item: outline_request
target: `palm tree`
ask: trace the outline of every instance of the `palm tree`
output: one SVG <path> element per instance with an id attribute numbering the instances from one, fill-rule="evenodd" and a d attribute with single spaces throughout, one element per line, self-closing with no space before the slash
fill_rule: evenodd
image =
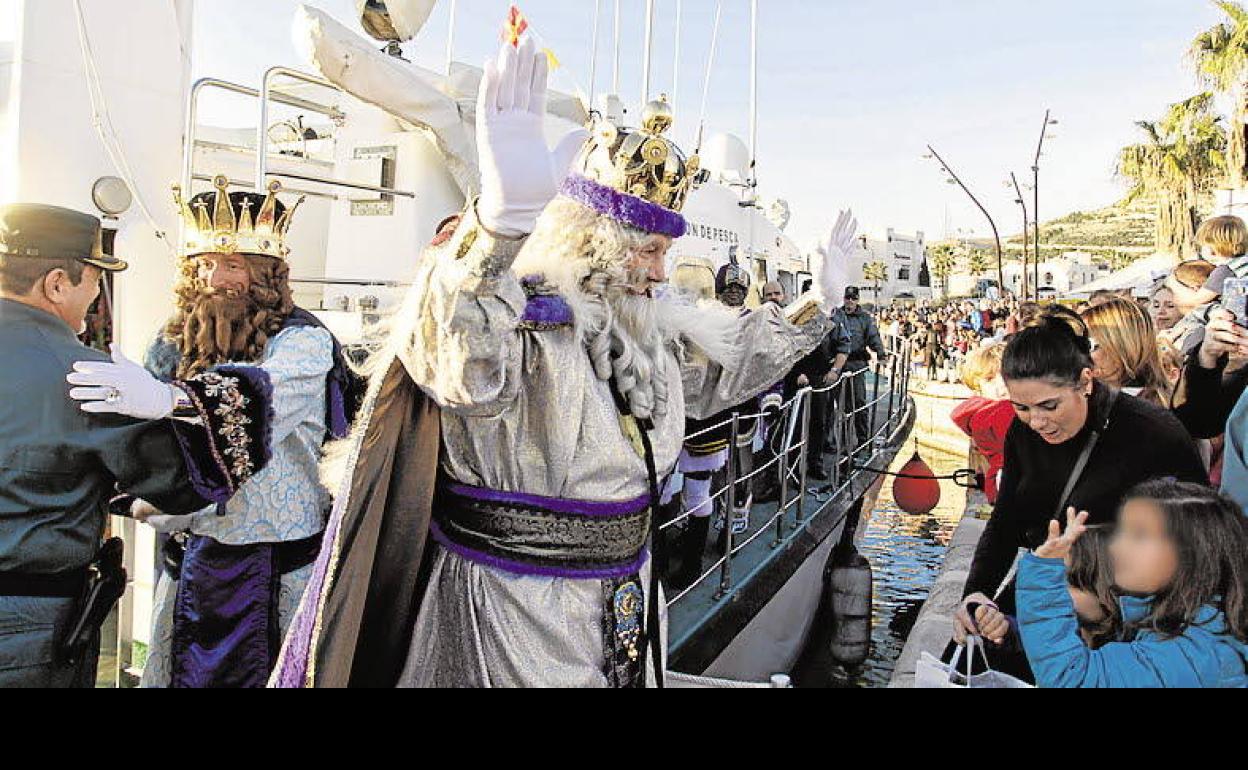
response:
<path id="1" fill-rule="evenodd" d="M 864 265 L 863 270 L 864 279 L 872 283 L 875 301 L 878 305 L 881 288 L 881 283 L 887 280 L 888 276 L 888 267 L 883 261 L 874 261 Z"/>
<path id="2" fill-rule="evenodd" d="M 1203 93 L 1172 105 L 1159 122 L 1144 121 L 1136 123 L 1146 136 L 1146 142 L 1124 148 L 1119 153 L 1117 174 L 1132 183 L 1125 204 L 1142 198 L 1156 201 L 1159 207 L 1156 225 L 1156 249 L 1181 261 L 1194 253 L 1194 233 L 1198 218 L 1197 208 L 1203 196 L 1208 195 L 1225 172 L 1226 134 L 1213 110 L 1213 94 Z"/>
<path id="3" fill-rule="evenodd" d="M 974 278 L 977 286 L 982 275 L 990 269 L 991 263 L 987 255 L 980 251 L 976 250 L 971 252 L 967 259 L 967 268 L 972 278 Z"/>
<path id="4" fill-rule="evenodd" d="M 1230 137 L 1227 150 L 1227 182 L 1235 189 L 1243 188 L 1248 180 L 1248 67 L 1248 11 L 1240 3 L 1223 0 L 1215 0 L 1214 4 L 1223 11 L 1228 19 L 1199 35 L 1192 43 L 1188 53 L 1200 80 L 1204 86 L 1229 95 L 1233 101 L 1234 107 L 1229 133 Z"/>
<path id="5" fill-rule="evenodd" d="M 944 244 L 934 248 L 929 258 L 929 270 L 933 277 L 941 283 L 942 289 L 942 297 L 948 299 L 949 277 L 956 267 L 957 259 L 957 251 L 952 245 Z"/>

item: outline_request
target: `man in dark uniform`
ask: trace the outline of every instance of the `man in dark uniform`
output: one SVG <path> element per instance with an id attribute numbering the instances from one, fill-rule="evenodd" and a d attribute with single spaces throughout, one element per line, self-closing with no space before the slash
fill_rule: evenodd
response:
<path id="1" fill-rule="evenodd" d="M 851 410 L 860 409 L 867 401 L 867 386 L 866 377 L 860 373 L 869 368 L 871 352 L 882 358 L 886 352 L 875 319 L 861 308 L 859 288 L 851 286 L 845 290 L 843 308 L 833 316 L 847 332 L 849 337 L 849 350 L 844 374 L 848 377 L 852 376 L 847 407 Z M 855 414 L 856 446 L 865 442 L 868 437 L 870 418 L 868 411 L 864 410 Z"/>
<path id="2" fill-rule="evenodd" d="M 829 477 L 823 463 L 825 444 L 829 438 L 829 430 L 835 410 L 834 392 L 825 390 L 836 383 L 845 367 L 850 349 L 850 339 L 844 320 L 838 312 L 831 315 L 834 325 L 818 346 L 790 371 L 785 380 L 785 401 L 790 400 L 803 388 L 808 386 L 819 392 L 812 393 L 810 404 L 811 411 L 807 457 L 808 476 L 817 481 L 826 481 Z"/>
<path id="3" fill-rule="evenodd" d="M 78 615 L 89 568 L 102 542 L 109 500 L 121 490 L 149 500 L 170 511 L 189 512 L 206 505 L 207 492 L 193 479 L 182 449 L 194 444 L 207 454 L 223 449 L 208 434 L 219 425 L 215 418 L 175 429 L 171 420 L 149 422 L 89 412 L 67 396 L 67 375 L 78 361 L 108 361 L 108 356 L 81 345 L 76 336 L 84 330 L 86 313 L 99 294 L 103 273 L 124 271 L 128 264 L 102 252 L 100 221 L 91 215 L 38 203 L 0 206 L 0 358 L 7 366 L 0 383 L 0 687 L 93 687 L 99 646 L 98 629 L 78 655 L 66 656 L 60 647 Z M 171 412 L 191 388 L 164 391 Z M 121 399 L 120 391 L 109 390 L 108 398 Z M 251 455 L 262 466 L 260 455 Z"/>

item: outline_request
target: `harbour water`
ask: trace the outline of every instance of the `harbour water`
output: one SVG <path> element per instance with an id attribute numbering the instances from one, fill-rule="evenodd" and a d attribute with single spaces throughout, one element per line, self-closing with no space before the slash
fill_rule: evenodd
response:
<path id="1" fill-rule="evenodd" d="M 927 515 L 916 516 L 903 512 L 892 497 L 892 478 L 888 478 L 865 524 L 859 551 L 871 562 L 874 582 L 872 644 L 870 659 L 857 671 L 847 672 L 834 683 L 839 687 L 886 688 L 895 664 L 944 561 L 947 546 L 967 506 L 967 492 L 948 479 L 941 481 L 941 501 L 937 508 Z M 914 393 L 918 417 L 909 448 L 899 453 L 892 470 L 896 471 L 913 457 L 915 446 L 937 476 L 948 475 L 967 466 L 967 453 L 948 415 L 964 395 L 959 388 L 943 387 Z"/>

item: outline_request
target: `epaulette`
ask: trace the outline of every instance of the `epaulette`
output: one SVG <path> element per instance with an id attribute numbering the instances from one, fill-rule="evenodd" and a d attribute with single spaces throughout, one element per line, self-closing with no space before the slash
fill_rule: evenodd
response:
<path id="1" fill-rule="evenodd" d="M 572 310 L 566 299 L 554 291 L 545 281 L 544 276 L 534 275 L 523 278 L 521 284 L 527 299 L 524 313 L 517 327 L 527 331 L 549 331 L 572 327 L 574 320 Z"/>

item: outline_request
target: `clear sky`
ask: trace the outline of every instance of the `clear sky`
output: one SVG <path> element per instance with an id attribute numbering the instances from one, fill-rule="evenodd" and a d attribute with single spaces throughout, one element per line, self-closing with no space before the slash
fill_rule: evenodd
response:
<path id="1" fill-rule="evenodd" d="M 1061 121 L 1042 161 L 1041 212 L 1044 218 L 1115 202 L 1124 188 L 1112 177 L 1115 150 L 1136 138 L 1135 120 L 1156 118 L 1167 105 L 1199 90 L 1184 55 L 1190 39 L 1219 18 L 1209 2 L 1199 0 L 760 0 L 760 182 L 763 196 L 788 198 L 795 213 L 790 233 L 805 246 L 831 225 L 837 208 L 852 205 L 868 232 L 924 230 L 930 239 L 964 228 L 988 235 L 985 220 L 923 155 L 930 141 L 983 198 L 1005 232 L 1021 231 L 1021 213 L 1003 184 L 1012 170 L 1027 178 L 1046 107 Z M 255 84 L 264 68 L 279 63 L 299 64 L 288 39 L 294 0 L 198 0 L 195 71 Z M 748 136 L 748 0 L 726 0 L 718 59 L 712 74 L 708 129 Z M 594 0 L 525 0 L 518 4 L 565 66 L 554 82 L 560 90 L 589 87 Z M 684 0 L 677 105 L 678 137 L 688 142 L 695 129 L 715 7 L 715 0 Z M 459 0 L 455 53 L 458 60 L 480 63 L 495 46 L 509 0 Z M 624 15 L 621 90 L 630 102 L 639 97 L 644 0 L 620 0 Z M 672 91 L 677 0 L 658 0 L 653 91 Z M 442 66 L 451 0 L 442 0 L 422 35 L 405 49 L 422 66 Z M 597 82 L 599 93 L 611 86 L 611 0 L 605 0 Z M 343 21 L 353 20 L 354 0 L 314 0 Z"/>

